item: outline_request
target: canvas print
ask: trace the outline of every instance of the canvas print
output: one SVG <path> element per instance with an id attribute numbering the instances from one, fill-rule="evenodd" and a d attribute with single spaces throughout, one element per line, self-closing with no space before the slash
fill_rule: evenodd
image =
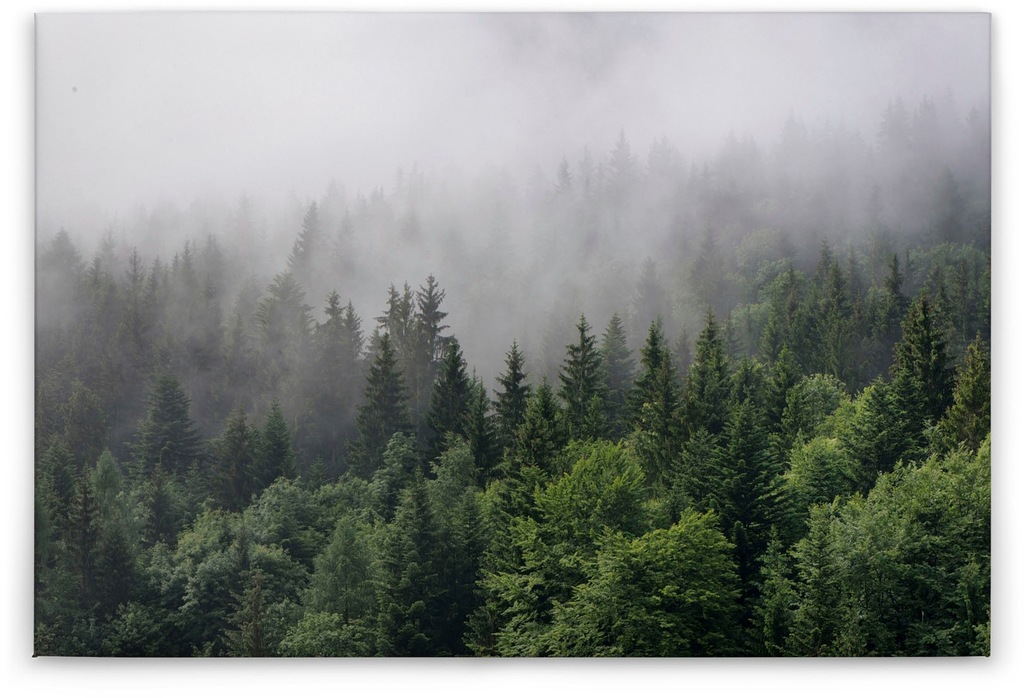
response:
<path id="1" fill-rule="evenodd" d="M 976 13 L 689 14 L 685 13 L 122 13 L 37 15 L 34 653 L 46 656 L 505 657 L 936 656 L 990 654 L 990 16 Z"/>

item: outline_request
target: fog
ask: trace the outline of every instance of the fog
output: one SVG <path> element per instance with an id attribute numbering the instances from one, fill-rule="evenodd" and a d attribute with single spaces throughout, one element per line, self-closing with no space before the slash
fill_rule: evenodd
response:
<path id="1" fill-rule="evenodd" d="M 322 232 L 331 248 L 301 280 L 317 320 L 331 288 L 353 302 L 368 335 L 384 309 L 389 285 L 419 287 L 430 273 L 448 293 L 443 307 L 470 363 L 491 384 L 513 339 L 526 349 L 532 377 L 553 376 L 581 312 L 599 334 L 613 311 L 626 318 L 635 350 L 653 314 L 664 316 L 668 338 L 696 337 L 705 303 L 726 314 L 740 297 L 700 298 L 687 274 L 710 243 L 731 266 L 752 265 L 774 254 L 812 266 L 822 239 L 841 246 L 884 230 L 898 252 L 934 227 L 942 191 L 955 191 L 971 235 L 987 234 L 989 66 L 989 16 L 981 14 L 298 14 L 41 14 L 37 21 L 37 240 L 41 248 L 65 228 L 88 264 L 106 239 L 118 262 L 118 279 L 132 247 L 148 265 L 215 240 L 227 262 L 220 303 L 224 321 L 254 305 L 251 287 L 261 292 L 284 267 L 311 203 L 318 203 Z M 39 322 L 45 325 L 54 309 L 39 303 Z"/>
<path id="2" fill-rule="evenodd" d="M 596 151 L 611 150 L 621 128 L 640 151 L 664 135 L 688 156 L 701 156 L 729 132 L 761 139 L 775 135 L 791 112 L 812 123 L 825 119 L 871 135 L 884 105 L 900 95 L 909 102 L 951 91 L 963 105 L 988 104 L 988 19 L 987 15 L 711 14 L 555 14 L 533 15 L 253 13 L 45 14 L 38 17 L 38 212 L 42 234 L 59 225 L 95 228 L 140 206 L 167 199 L 180 205 L 213 194 L 234 198 L 243 190 L 254 198 L 321 195 L 333 178 L 353 193 L 391 184 L 398 167 L 443 173 L 447 167 L 471 173 L 493 165 L 521 175 L 537 165 L 551 174 L 563 155 L 574 158 L 587 146 Z"/>

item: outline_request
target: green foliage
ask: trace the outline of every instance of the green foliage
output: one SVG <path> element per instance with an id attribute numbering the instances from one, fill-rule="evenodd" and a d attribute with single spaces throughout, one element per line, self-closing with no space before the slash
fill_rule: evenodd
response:
<path id="1" fill-rule="evenodd" d="M 372 550 L 368 532 L 353 516 L 349 515 L 339 519 L 327 547 L 315 560 L 314 570 L 304 603 L 307 615 L 314 613 L 338 615 L 344 625 L 355 620 L 369 618 L 374 609 L 374 593 L 371 570 L 373 559 Z"/>
<path id="2" fill-rule="evenodd" d="M 601 357 L 604 368 L 608 433 L 611 438 L 620 438 L 626 434 L 628 426 L 628 400 L 632 386 L 635 364 L 628 346 L 626 333 L 619 315 L 615 313 L 611 317 L 603 335 L 600 350 Z"/>
<path id="3" fill-rule="evenodd" d="M 555 607 L 553 624 L 546 642 L 549 654 L 564 656 L 710 656 L 735 653 L 736 647 L 733 637 L 738 622 L 737 580 L 728 542 L 717 529 L 712 516 L 689 511 L 669 529 L 657 529 L 634 539 L 620 532 L 609 534 L 602 542 L 590 579 L 574 589 L 571 600 Z"/>
<path id="4" fill-rule="evenodd" d="M 697 340 L 694 358 L 686 377 L 683 406 L 684 422 L 687 435 L 693 436 L 702 427 L 714 436 L 722 432 L 728 419 L 728 409 L 730 389 L 729 369 L 725 343 L 719 326 L 716 322 L 713 314 L 709 311 L 704 329 Z"/>
<path id="5" fill-rule="evenodd" d="M 466 437 L 467 419 L 471 397 L 470 380 L 466 372 L 466 365 L 457 339 L 451 338 L 444 353 L 431 397 L 427 421 L 430 433 L 427 450 L 427 460 L 433 460 L 443 449 L 444 444 L 450 435 Z"/>
<path id="6" fill-rule="evenodd" d="M 579 342 L 566 346 L 566 358 L 559 373 L 559 395 L 565 406 L 565 423 L 569 438 L 576 439 L 594 438 L 603 435 L 605 429 L 604 414 L 606 395 L 602 357 L 596 346 L 596 338 L 590 334 L 591 327 L 582 314 L 576 326 Z"/>
<path id="7" fill-rule="evenodd" d="M 146 418 L 139 426 L 134 449 L 135 457 L 147 473 L 158 464 L 167 472 L 181 473 L 201 455 L 201 438 L 189 414 L 190 403 L 176 378 L 165 372 L 157 378 L 149 397 L 149 405 Z"/>
<path id="8" fill-rule="evenodd" d="M 809 534 L 795 546 L 797 608 L 786 649 L 800 655 L 956 655 L 987 651 L 988 587 L 990 576 L 990 452 L 987 440 L 974 458 L 962 451 L 882 475 L 867 497 L 857 496 L 844 503 L 812 508 Z"/>
<path id="9" fill-rule="evenodd" d="M 513 447 L 519 428 L 525 417 L 532 390 L 526 379 L 524 368 L 525 359 L 515 340 L 506 356 L 506 371 L 496 379 L 501 387 L 496 393 L 495 408 L 498 438 L 503 450 L 507 450 Z"/>
<path id="10" fill-rule="evenodd" d="M 397 359 L 391 344 L 390 335 L 384 334 L 380 339 L 378 352 L 368 374 L 364 400 L 357 413 L 358 437 L 351 447 L 348 460 L 350 469 L 364 477 L 372 475 L 383 463 L 383 455 L 389 441 L 396 432 L 411 432 L 405 385 L 397 368 Z"/>
<path id="11" fill-rule="evenodd" d="M 990 429 L 991 393 L 991 370 L 988 346 L 979 336 L 967 348 L 964 362 L 957 373 L 953 394 L 953 402 L 936 427 L 937 439 L 941 449 L 950 450 L 960 443 L 972 451 L 977 451 Z"/>

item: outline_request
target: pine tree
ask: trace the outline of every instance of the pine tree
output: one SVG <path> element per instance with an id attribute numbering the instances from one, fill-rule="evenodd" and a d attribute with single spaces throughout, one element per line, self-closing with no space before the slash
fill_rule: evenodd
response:
<path id="1" fill-rule="evenodd" d="M 288 261 L 288 268 L 302 284 L 306 285 L 313 281 L 313 275 L 317 264 L 317 260 L 322 258 L 328 253 L 322 241 L 321 224 L 316 201 L 310 203 L 303 217 L 302 228 L 292 248 Z"/>
<path id="2" fill-rule="evenodd" d="M 360 359 L 363 342 L 360 319 L 355 313 L 351 301 L 343 308 L 340 304 L 340 298 L 335 290 L 328 295 L 325 311 L 326 321 L 317 325 L 314 336 L 317 376 L 315 407 L 318 434 L 316 451 L 326 455 L 332 466 L 339 464 L 344 440 L 349 436 L 354 425 L 354 415 L 358 384 L 361 376 Z"/>
<path id="3" fill-rule="evenodd" d="M 671 356 L 663 338 L 660 319 L 656 319 L 650 326 L 646 343 L 641 352 L 641 372 L 630 394 L 630 411 L 637 451 L 645 468 L 649 481 L 658 485 L 665 485 L 670 477 L 670 472 L 677 458 L 681 434 L 681 425 L 679 420 L 680 388 Z"/>
<path id="4" fill-rule="evenodd" d="M 363 403 L 358 408 L 356 420 L 359 433 L 356 441 L 352 444 L 348 459 L 350 469 L 360 476 L 369 477 L 383 465 L 383 455 L 389 441 L 396 432 L 411 433 L 405 385 L 397 366 L 397 359 L 388 333 L 380 336 L 378 352 L 368 373 Z"/>
<path id="5" fill-rule="evenodd" d="M 511 448 L 520 425 L 525 417 L 528 402 L 533 390 L 526 381 L 526 375 L 523 370 L 525 359 L 514 341 L 506 357 L 506 372 L 497 378 L 501 387 L 496 396 L 495 405 L 497 438 L 503 451 Z"/>
<path id="6" fill-rule="evenodd" d="M 385 656 L 427 656 L 437 653 L 434 641 L 438 616 L 438 601 L 442 591 L 438 587 L 439 572 L 433 560 L 438 544 L 438 529 L 423 476 L 418 474 L 404 491 L 393 522 L 387 525 L 382 537 L 377 582 L 377 640 L 379 652 Z"/>
<path id="7" fill-rule="evenodd" d="M 724 339 L 713 315 L 709 310 L 705 327 L 697 341 L 694 359 L 687 374 L 683 407 L 684 423 L 688 434 L 692 435 L 702 427 L 714 436 L 722 432 L 727 421 L 730 386 L 728 363 Z"/>
<path id="8" fill-rule="evenodd" d="M 972 451 L 977 451 L 990 430 L 991 372 L 988 346 L 979 333 L 977 337 L 967 348 L 963 364 L 958 371 L 953 392 L 953 403 L 939 422 L 937 429 L 940 445 L 946 449 L 951 449 L 962 443 Z"/>
<path id="9" fill-rule="evenodd" d="M 535 394 L 529 399 L 523 421 L 520 425 L 509 458 L 513 466 L 535 466 L 549 475 L 554 475 L 555 458 L 565 443 L 564 432 L 562 426 L 562 415 L 559 410 L 549 383 L 543 379 Z"/>
<path id="10" fill-rule="evenodd" d="M 176 378 L 164 372 L 157 379 L 149 396 L 147 418 L 140 424 L 136 441 L 133 448 L 134 454 L 140 465 L 147 471 L 159 463 L 167 473 L 182 473 L 191 463 L 199 458 L 201 451 L 201 438 L 189 414 L 190 403 Z"/>
<path id="11" fill-rule="evenodd" d="M 256 480 L 254 484 L 254 491 L 259 493 L 280 477 L 291 479 L 296 478 L 296 469 L 294 449 L 292 443 L 292 436 L 279 404 L 275 401 L 271 406 L 260 435 L 257 455 Z"/>
<path id="12" fill-rule="evenodd" d="M 559 373 L 560 384 L 559 395 L 565 405 L 566 424 L 569 437 L 573 439 L 584 439 L 602 436 L 604 432 L 603 413 L 606 399 L 601 354 L 597 351 L 595 337 L 590 334 L 590 326 L 583 315 L 576 326 L 578 333 L 578 343 L 568 345 L 566 358 Z"/>
<path id="13" fill-rule="evenodd" d="M 942 417 L 950 402 L 952 382 L 952 375 L 946 350 L 946 342 L 942 335 L 933 305 L 927 295 L 921 295 L 912 303 L 902 324 L 903 338 L 896 346 L 894 363 L 892 371 L 893 385 L 901 399 L 902 405 L 911 417 L 933 423 Z"/>
<path id="14" fill-rule="evenodd" d="M 490 412 L 491 404 L 482 381 L 474 377 L 471 383 L 466 422 L 466 436 L 473 459 L 477 477 L 477 484 L 482 486 L 491 479 L 499 454 L 494 417 Z"/>
<path id="15" fill-rule="evenodd" d="M 628 346 L 622 322 L 616 312 L 611 318 L 602 338 L 601 355 L 604 364 L 608 432 L 612 438 L 619 438 L 625 435 L 628 423 L 627 402 L 632 386 L 635 364 Z"/>
<path id="16" fill-rule="evenodd" d="M 426 419 L 430 431 L 427 452 L 427 460 L 432 460 L 440 454 L 449 435 L 466 436 L 467 416 L 471 394 L 469 378 L 466 373 L 466 366 L 458 340 L 452 337 L 445 351 L 431 398 L 430 409 Z"/>
<path id="17" fill-rule="evenodd" d="M 256 469 L 257 446 L 260 437 L 259 433 L 248 425 L 245 411 L 241 407 L 230 414 L 221 437 L 213 446 L 214 466 L 214 483 L 217 503 L 228 510 L 240 509 L 246 505 L 259 484 Z"/>

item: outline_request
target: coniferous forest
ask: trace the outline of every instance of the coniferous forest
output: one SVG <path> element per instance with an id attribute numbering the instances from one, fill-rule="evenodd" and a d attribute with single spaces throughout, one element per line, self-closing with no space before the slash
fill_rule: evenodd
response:
<path id="1" fill-rule="evenodd" d="M 322 193 L 277 206 L 246 196 L 138 208 L 94 237 L 69 223 L 38 233 L 35 428 L 35 653 L 42 655 L 163 656 L 820 656 L 988 655 L 990 651 L 990 144 L 988 111 L 940 95 L 891 101 L 867 131 L 792 117 L 770 139 L 727 137 L 701 159 L 663 139 L 635 146 L 625 128 L 525 180 L 498 169 L 476 176 L 412 167 L 365 195 L 332 183 Z"/>

